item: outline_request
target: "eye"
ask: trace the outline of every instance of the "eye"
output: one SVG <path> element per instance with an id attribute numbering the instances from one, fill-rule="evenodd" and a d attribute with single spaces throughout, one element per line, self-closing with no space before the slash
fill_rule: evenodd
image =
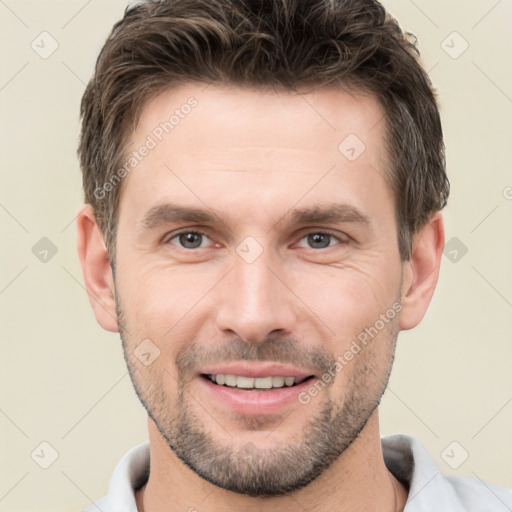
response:
<path id="1" fill-rule="evenodd" d="M 208 244 L 204 244 L 205 239 L 209 239 L 205 233 L 197 231 L 184 231 L 174 235 L 168 239 L 166 243 L 170 243 L 176 245 L 185 249 L 192 249 L 203 248 Z M 177 239 L 177 242 L 172 242 Z"/>
<path id="2" fill-rule="evenodd" d="M 310 245 L 305 248 L 322 249 L 332 247 L 331 242 L 336 241 L 337 243 L 346 244 L 348 241 L 348 239 L 342 239 L 332 234 L 323 232 L 314 232 L 306 235 L 301 240 L 306 240 L 306 243 Z M 304 244 L 299 246 L 304 247 Z"/>
<path id="3" fill-rule="evenodd" d="M 208 241 L 212 242 L 205 233 L 200 231 L 191 231 L 189 230 L 174 234 L 173 236 L 167 239 L 166 243 L 170 243 L 179 247 L 190 250 L 195 249 L 204 248 L 208 246 Z M 338 236 L 325 232 L 312 232 L 304 236 L 300 239 L 299 246 L 301 247 L 313 249 L 325 249 L 338 244 L 345 244 L 348 242 L 348 238 L 343 239 Z M 303 240 L 305 240 L 307 245 L 303 245 Z"/>

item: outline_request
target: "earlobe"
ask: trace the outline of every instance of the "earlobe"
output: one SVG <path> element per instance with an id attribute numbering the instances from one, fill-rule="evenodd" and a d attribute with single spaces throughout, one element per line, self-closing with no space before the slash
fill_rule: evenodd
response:
<path id="1" fill-rule="evenodd" d="M 439 271 L 444 243 L 444 230 L 442 214 L 439 210 L 433 214 L 429 221 L 414 237 L 411 259 L 404 264 L 404 272 L 402 288 L 402 309 L 399 322 L 400 330 L 408 330 L 418 325 L 423 318 L 431 301 L 439 276 Z"/>
<path id="2" fill-rule="evenodd" d="M 77 216 L 77 247 L 86 287 L 91 305 L 98 323 L 105 329 L 112 332 L 119 332 L 114 295 L 115 291 L 112 270 L 105 245 L 91 205 L 87 205 Z"/>

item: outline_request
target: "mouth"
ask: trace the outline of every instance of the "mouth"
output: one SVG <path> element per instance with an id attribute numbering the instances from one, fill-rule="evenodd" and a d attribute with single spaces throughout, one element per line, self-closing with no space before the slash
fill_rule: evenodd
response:
<path id="1" fill-rule="evenodd" d="M 196 375 L 196 381 L 199 391 L 205 398 L 207 403 L 222 410 L 252 416 L 275 414 L 279 414 L 301 405 L 297 398 L 310 387 L 317 376 L 300 367 L 267 361 L 263 362 L 233 361 L 203 367 Z"/>
<path id="2" fill-rule="evenodd" d="M 242 389 L 246 391 L 264 391 L 279 388 L 289 388 L 294 387 L 306 381 L 314 378 L 314 375 L 304 377 L 284 376 L 271 376 L 253 377 L 244 375 L 222 374 L 201 374 L 201 377 L 208 380 L 218 386 Z"/>

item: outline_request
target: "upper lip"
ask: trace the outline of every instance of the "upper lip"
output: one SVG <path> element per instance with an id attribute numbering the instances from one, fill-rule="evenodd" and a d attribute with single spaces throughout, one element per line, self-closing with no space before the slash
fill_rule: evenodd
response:
<path id="1" fill-rule="evenodd" d="M 312 375 L 312 374 L 299 369 L 293 366 L 270 362 L 235 362 L 208 366 L 203 367 L 198 374 L 215 375 L 219 374 L 241 376 L 257 378 L 262 377 L 293 377 L 299 379 L 303 379 Z"/>

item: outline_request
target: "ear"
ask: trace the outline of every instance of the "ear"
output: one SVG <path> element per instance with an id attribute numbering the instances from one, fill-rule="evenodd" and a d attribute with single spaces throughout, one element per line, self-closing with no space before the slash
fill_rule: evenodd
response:
<path id="1" fill-rule="evenodd" d="M 402 309 L 399 319 L 399 326 L 401 330 L 408 330 L 418 325 L 423 318 L 431 301 L 438 279 L 441 260 L 445 237 L 442 213 L 438 211 L 433 214 L 428 222 L 413 238 L 412 256 L 410 260 L 404 263 L 404 271 L 402 289 Z"/>
<path id="2" fill-rule="evenodd" d="M 79 214 L 77 218 L 77 239 L 78 253 L 83 273 L 85 284 L 89 299 L 97 321 L 104 329 L 113 332 L 119 332 L 114 296 L 115 292 L 114 283 L 110 262 L 100 229 L 96 222 L 94 212 L 91 205 L 86 205 Z"/>

